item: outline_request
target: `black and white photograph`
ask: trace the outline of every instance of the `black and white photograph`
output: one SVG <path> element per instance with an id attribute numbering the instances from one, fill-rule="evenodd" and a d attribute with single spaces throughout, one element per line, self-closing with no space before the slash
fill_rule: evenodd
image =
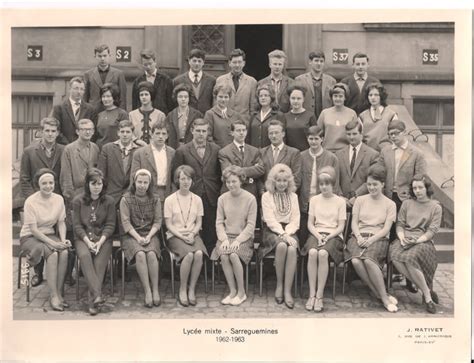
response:
<path id="1" fill-rule="evenodd" d="M 393 359 L 405 353 L 394 348 L 406 344 L 418 358 L 430 346 L 435 350 L 452 345 L 457 333 L 466 331 L 468 275 L 469 247 L 459 238 L 469 232 L 467 216 L 457 211 L 468 206 L 458 188 L 470 178 L 454 172 L 471 163 L 459 153 L 470 146 L 470 125 L 461 117 L 471 85 L 461 80 L 467 54 L 457 46 L 465 43 L 466 15 L 461 12 L 425 14 L 384 13 L 337 18 L 337 14 L 287 19 L 277 12 L 271 22 L 254 17 L 210 16 L 200 23 L 173 13 L 174 17 L 138 24 L 122 12 L 115 21 L 57 21 L 51 13 L 48 21 L 10 22 L 9 92 L 1 101 L 11 110 L 10 157 L 11 172 L 4 195 L 11 199 L 6 235 L 3 261 L 9 263 L 2 300 L 8 300 L 10 323 L 34 329 L 35 324 L 112 330 L 113 324 L 129 327 L 166 325 L 175 348 L 185 343 L 210 345 L 210 349 L 243 349 L 258 344 L 278 345 L 285 335 L 297 341 L 296 330 L 304 342 L 316 327 L 324 327 L 332 338 L 348 321 L 353 331 L 362 330 L 375 337 L 382 326 L 393 330 Z M 272 352 L 272 360 L 289 359 L 287 354 Z M 151 359 L 172 359 L 170 354 L 157 355 Z M 384 353 L 383 343 L 370 356 Z M 42 330 L 27 333 L 42 339 Z M 174 352 L 178 357 L 191 359 L 185 352 Z M 297 354 L 293 360 L 316 359 Z M 330 357 L 327 346 L 319 359 Z M 463 344 L 458 359 L 469 348 Z"/>

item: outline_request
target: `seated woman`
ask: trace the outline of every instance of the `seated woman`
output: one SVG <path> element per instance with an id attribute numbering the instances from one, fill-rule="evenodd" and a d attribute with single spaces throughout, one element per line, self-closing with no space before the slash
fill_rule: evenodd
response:
<path id="1" fill-rule="evenodd" d="M 153 193 L 153 182 L 151 174 L 147 169 L 140 169 L 135 172 L 133 181 L 128 192 L 125 193 L 120 202 L 120 212 L 123 231 L 122 244 L 125 255 L 129 263 L 135 258 L 137 271 L 145 293 L 145 307 L 151 308 L 160 305 L 161 301 L 158 287 L 159 277 L 159 260 L 161 256 L 160 242 L 156 235 L 161 227 L 162 221 L 161 204 L 158 196 Z"/>
<path id="2" fill-rule="evenodd" d="M 202 118 L 201 112 L 189 106 L 189 101 L 194 95 L 193 89 L 189 84 L 181 83 L 176 86 L 173 90 L 173 99 L 179 105 L 166 116 L 166 123 L 168 131 L 168 145 L 176 150 L 180 146 L 191 141 L 193 137 L 191 131 L 191 126 L 196 118 Z"/>
<path id="3" fill-rule="evenodd" d="M 242 183 L 246 180 L 246 175 L 240 167 L 232 165 L 224 169 L 222 177 L 229 191 L 221 195 L 218 200 L 216 224 L 217 240 L 216 246 L 212 252 L 211 256 L 211 260 L 216 260 L 221 259 L 222 266 L 230 292 L 221 302 L 224 305 L 239 305 L 247 299 L 244 283 L 243 267 L 241 261 L 247 265 L 251 260 L 253 253 L 253 240 L 257 214 L 257 203 L 255 198 L 252 194 L 241 188 Z"/>
<path id="4" fill-rule="evenodd" d="M 203 205 L 201 198 L 190 191 L 193 181 L 195 173 L 192 167 L 185 165 L 181 165 L 176 170 L 174 174 L 174 182 L 180 189 L 166 198 L 164 204 L 164 216 L 167 229 L 167 243 L 168 247 L 178 258 L 181 262 L 180 269 L 180 286 L 178 298 L 179 303 L 183 306 L 196 306 L 196 302 L 195 287 L 202 268 L 203 258 L 203 254 L 207 255 L 206 248 L 199 234 L 202 224 L 202 218 L 204 214 Z"/>
<path id="5" fill-rule="evenodd" d="M 333 103 L 333 107 L 323 109 L 317 121 L 317 125 L 321 127 L 324 131 L 324 148 L 334 153 L 349 144 L 344 126 L 352 120 L 357 121 L 357 115 L 352 109 L 345 106 L 345 101 L 348 97 L 349 89 L 347 85 L 342 83 L 336 83 L 329 93 Z"/>
<path id="6" fill-rule="evenodd" d="M 273 87 L 268 84 L 263 84 L 258 87 L 256 92 L 257 106 L 257 110 L 252 112 L 248 128 L 247 143 L 258 148 L 262 148 L 270 145 L 270 141 L 268 137 L 268 129 L 270 121 L 276 119 L 281 121 L 284 123 L 285 118 L 281 112 L 279 112 Z"/>
<path id="7" fill-rule="evenodd" d="M 205 113 L 204 117 L 209 123 L 209 128 L 208 139 L 218 145 L 222 148 L 233 141 L 233 138 L 231 134 L 231 124 L 236 120 L 241 119 L 241 115 L 236 111 L 228 107 L 229 101 L 233 91 L 230 86 L 223 84 L 217 84 L 213 90 L 213 94 L 216 101 L 214 107 L 213 107 Z"/>
<path id="8" fill-rule="evenodd" d="M 277 282 L 276 281 L 275 300 L 278 304 L 284 303 L 289 308 L 294 309 L 294 302 L 291 291 L 295 273 L 297 260 L 298 239 L 296 233 L 298 231 L 300 222 L 300 213 L 297 195 L 295 193 L 296 188 L 293 175 L 291 170 L 286 164 L 275 164 L 269 172 L 265 185 L 267 190 L 262 196 L 262 219 L 264 222 L 262 243 L 259 247 L 258 255 L 260 260 L 271 252 L 275 250 L 275 266 Z"/>
<path id="9" fill-rule="evenodd" d="M 116 84 L 110 83 L 105 83 L 100 90 L 100 94 L 101 100 L 104 110 L 98 114 L 96 134 L 94 138 L 96 143 L 99 147 L 101 149 L 106 143 L 118 140 L 118 126 L 120 121 L 130 119 L 126 111 L 118 107 L 120 104 L 120 92 Z"/>
<path id="10" fill-rule="evenodd" d="M 336 182 L 336 172 L 334 168 L 330 166 L 326 166 L 320 170 L 317 179 L 319 186 L 320 194 L 316 195 L 311 198 L 308 212 L 308 228 L 310 235 L 305 245 L 302 250 L 302 255 L 309 254 L 307 267 L 309 286 L 309 298 L 305 306 L 308 311 L 314 310 L 315 312 L 319 312 L 323 310 L 323 300 L 324 290 L 327 280 L 329 268 L 329 256 L 334 262 L 336 267 L 344 260 L 343 255 L 343 231 L 346 218 L 346 206 L 345 199 L 332 193 Z"/>
<path id="11" fill-rule="evenodd" d="M 116 213 L 114 198 L 106 194 L 106 182 L 102 172 L 98 169 L 94 168 L 90 168 L 87 172 L 85 180 L 84 191 L 73 200 L 73 224 L 75 236 L 75 248 L 81 263 L 81 268 L 89 288 L 89 315 L 98 315 L 100 305 L 105 302 L 102 296 L 102 285 L 108 262 L 112 252 L 112 241 L 111 237 L 115 229 Z"/>
<path id="12" fill-rule="evenodd" d="M 398 238 L 390 246 L 389 258 L 400 272 L 416 284 L 423 294 L 423 301 L 429 313 L 436 314 L 436 308 L 434 304 L 438 302 L 438 296 L 433 290 L 433 279 L 437 266 L 436 250 L 433 243 L 433 238 L 439 229 L 442 215 L 442 208 L 438 201 L 431 199 L 433 191 L 430 181 L 424 176 L 416 176 L 411 183 L 410 194 L 415 199 L 408 199 L 403 202 L 399 212 L 396 230 Z"/>
<path id="13" fill-rule="evenodd" d="M 317 125 L 317 121 L 313 112 L 306 110 L 303 106 L 305 95 L 307 91 L 306 88 L 300 85 L 293 85 L 288 89 L 288 93 L 291 107 L 290 111 L 284 114 L 286 128 L 285 132 L 287 145 L 303 151 L 309 148 L 309 144 L 306 135 L 306 131 L 309 127 Z"/>
<path id="14" fill-rule="evenodd" d="M 55 182 L 55 174 L 51 169 L 41 168 L 36 173 L 33 181 L 35 186 L 39 190 L 27 198 L 24 205 L 24 222 L 20 234 L 20 248 L 25 251 L 29 266 L 36 266 L 43 257 L 46 262 L 46 279 L 50 294 L 50 305 L 53 310 L 62 311 L 69 306 L 64 300 L 61 294 L 66 272 L 68 259 L 68 250 L 71 246 L 70 241 L 66 239 L 66 226 L 65 222 L 66 214 L 63 198 L 54 192 Z"/>
<path id="15" fill-rule="evenodd" d="M 388 138 L 388 125 L 390 121 L 399 119 L 396 113 L 389 107 L 386 102 L 388 96 L 384 86 L 378 83 L 372 83 L 367 86 L 365 94 L 365 98 L 368 108 L 359 115 L 359 119 L 363 125 L 363 133 L 364 141 L 369 146 L 379 152 L 385 146 L 391 144 L 390 140 Z"/>
<path id="16" fill-rule="evenodd" d="M 130 112 L 128 116 L 134 127 L 133 133 L 135 138 L 136 138 L 135 143 L 141 146 L 144 146 L 150 144 L 152 126 L 157 122 L 165 120 L 166 116 L 163 112 L 153 107 L 152 101 L 154 98 L 154 87 L 152 83 L 147 81 L 139 82 L 138 88 L 140 104 L 140 107 Z"/>
<path id="17" fill-rule="evenodd" d="M 389 312 L 396 312 L 398 301 L 392 296 L 388 295 L 385 287 L 382 270 L 388 252 L 390 228 L 396 219 L 396 208 L 395 203 L 383 194 L 384 182 L 386 178 L 386 173 L 384 168 L 378 165 L 374 165 L 369 168 L 367 179 L 367 186 L 369 194 L 357 197 L 352 210 L 352 235 L 346 244 L 345 255 L 346 262 L 351 260 L 355 270 L 363 282 L 368 285 L 373 294 L 380 300 Z"/>

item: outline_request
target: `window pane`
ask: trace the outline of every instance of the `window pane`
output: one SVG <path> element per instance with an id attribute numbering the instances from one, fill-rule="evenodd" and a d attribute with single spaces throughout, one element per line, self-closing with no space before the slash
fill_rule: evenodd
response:
<path id="1" fill-rule="evenodd" d="M 438 107 L 436 103 L 428 101 L 420 100 L 414 100 L 414 106 L 413 104 L 414 112 L 414 119 L 415 123 L 419 126 L 436 126 L 437 122 L 437 113 Z"/>
<path id="2" fill-rule="evenodd" d="M 204 50 L 208 54 L 217 55 L 221 55 L 225 54 L 224 45 L 224 32 L 225 30 L 224 25 L 194 25 L 190 28 L 192 29 L 191 40 L 191 48 L 198 48 Z"/>
<path id="3" fill-rule="evenodd" d="M 443 104 L 443 125 L 446 126 L 454 126 L 454 101 L 449 101 Z"/>

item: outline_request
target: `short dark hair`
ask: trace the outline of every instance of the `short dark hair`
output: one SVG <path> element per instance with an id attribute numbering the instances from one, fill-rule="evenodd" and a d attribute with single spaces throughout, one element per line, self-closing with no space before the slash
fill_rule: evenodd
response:
<path id="1" fill-rule="evenodd" d="M 384 167 L 380 165 L 376 164 L 375 164 L 371 166 L 370 166 L 368 171 L 367 180 L 370 176 L 373 179 L 382 183 L 385 183 L 386 179 L 386 171 Z"/>
<path id="2" fill-rule="evenodd" d="M 111 94 L 113 99 L 113 104 L 118 107 L 120 106 L 120 93 L 119 89 L 117 85 L 113 83 L 105 83 L 100 89 L 100 95 L 101 99 L 104 93 L 105 94 L 109 90 Z"/>
<path id="3" fill-rule="evenodd" d="M 237 49 L 232 50 L 228 58 L 230 62 L 233 58 L 242 56 L 242 57 L 245 62 L 246 56 L 246 55 L 244 51 L 239 48 L 235 48 Z"/>
<path id="4" fill-rule="evenodd" d="M 321 50 L 317 50 L 310 52 L 308 56 L 309 60 L 313 60 L 315 58 L 321 58 L 325 60 L 325 53 Z"/>
<path id="5" fill-rule="evenodd" d="M 336 83 L 329 91 L 329 94 L 332 99 L 332 97 L 333 95 L 341 92 L 341 90 L 343 91 L 346 99 L 349 97 L 349 93 L 350 93 L 348 86 L 346 84 L 339 82 L 340 83 Z"/>
<path id="6" fill-rule="evenodd" d="M 238 119 L 234 121 L 231 124 L 231 131 L 235 131 L 235 126 L 238 125 L 244 125 L 248 130 L 248 126 L 246 122 L 240 119 Z"/>
<path id="7" fill-rule="evenodd" d="M 316 136 L 322 138 L 324 138 L 324 129 L 319 126 L 315 125 L 313 125 L 306 129 L 305 132 L 306 137 L 312 136 Z"/>
<path id="8" fill-rule="evenodd" d="M 357 120 L 350 120 L 345 126 L 345 130 L 348 131 L 352 130 L 353 129 L 358 128 L 358 130 L 362 135 L 363 131 L 363 126 L 361 122 Z"/>
<path id="9" fill-rule="evenodd" d="M 106 50 L 107 50 L 110 55 L 110 49 L 108 45 L 106 44 L 102 44 L 100 45 L 96 45 L 94 49 L 94 55 L 98 54 L 96 53 L 101 53 Z"/>
<path id="10" fill-rule="evenodd" d="M 246 178 L 246 174 L 244 170 L 240 167 L 236 165 L 230 165 L 223 170 L 222 175 L 222 180 L 225 184 L 225 182 L 229 177 L 233 175 L 235 176 L 240 180 L 241 184 L 245 182 Z"/>
<path id="11" fill-rule="evenodd" d="M 431 197 L 434 193 L 434 192 L 431 181 L 426 175 L 415 175 L 412 180 L 410 184 L 409 191 L 410 196 L 414 199 L 416 199 L 416 197 L 413 190 L 413 184 L 415 181 L 419 181 L 423 182 L 426 189 L 426 191 L 428 198 L 432 198 Z"/>
<path id="12" fill-rule="evenodd" d="M 173 180 L 176 186 L 179 188 L 179 178 L 181 173 L 183 173 L 194 181 L 195 173 L 194 169 L 191 166 L 183 164 L 178 167 L 177 168 L 174 173 L 173 178 Z"/>
<path id="13" fill-rule="evenodd" d="M 47 174 L 51 174 L 56 182 L 57 177 L 55 172 L 52 170 L 48 168 L 40 168 L 34 175 L 33 180 L 33 184 L 35 188 L 39 189 L 39 180 L 42 175 Z"/>
<path id="14" fill-rule="evenodd" d="M 51 126 L 55 126 L 59 131 L 60 125 L 60 121 L 53 117 L 45 117 L 40 121 L 40 125 L 43 130 L 46 125 Z"/>
<path id="15" fill-rule="evenodd" d="M 205 61 L 206 55 L 206 54 L 203 50 L 195 48 L 196 49 L 192 49 L 189 53 L 188 58 L 189 61 L 192 58 L 199 58 Z"/>
<path id="16" fill-rule="evenodd" d="M 132 122 L 129 120 L 123 120 L 119 122 L 118 126 L 118 130 L 122 129 L 123 128 L 127 127 L 131 128 L 132 132 L 134 130 L 134 126 Z"/>
<path id="17" fill-rule="evenodd" d="M 202 118 L 198 118 L 194 120 L 191 127 L 193 129 L 197 126 L 202 126 L 207 125 L 209 128 L 209 121 L 206 119 Z"/>
<path id="18" fill-rule="evenodd" d="M 283 123 L 280 120 L 274 119 L 270 121 L 268 125 L 268 129 L 272 126 L 280 126 L 282 129 L 282 131 L 285 131 L 285 127 Z"/>
<path id="19" fill-rule="evenodd" d="M 288 86 L 287 93 L 289 97 L 293 91 L 298 90 L 302 92 L 304 97 L 307 91 L 306 86 L 305 88 L 302 84 L 296 83 L 289 87 Z"/>
<path id="20" fill-rule="evenodd" d="M 179 83 L 181 84 L 176 85 L 173 90 L 172 95 L 173 100 L 177 102 L 177 99 L 178 93 L 184 91 L 188 93 L 188 97 L 190 98 L 194 96 L 194 92 L 191 86 L 187 84 L 183 83 Z"/>
<path id="21" fill-rule="evenodd" d="M 356 58 L 366 58 L 368 63 L 369 61 L 369 56 L 368 58 L 367 54 L 360 52 L 358 52 L 354 54 L 352 59 L 354 64 Z"/>
<path id="22" fill-rule="evenodd" d="M 89 183 L 92 182 L 97 182 L 98 180 L 102 180 L 103 186 L 102 190 L 99 195 L 99 200 L 102 200 L 106 193 L 107 182 L 104 177 L 103 173 L 99 168 L 92 167 L 87 170 L 85 178 L 84 190 L 83 201 L 87 204 L 85 205 L 90 205 L 92 201 L 90 188 Z"/>
<path id="23" fill-rule="evenodd" d="M 372 83 L 367 86 L 365 94 L 365 101 L 368 105 L 367 109 L 368 108 L 370 107 L 370 103 L 368 99 L 370 91 L 376 88 L 379 92 L 380 98 L 380 104 L 385 107 L 387 106 L 386 100 L 387 100 L 388 95 L 383 85 L 379 83 Z"/>
<path id="24" fill-rule="evenodd" d="M 143 91 L 148 91 L 150 95 L 151 99 L 153 99 L 155 91 L 154 86 L 151 82 L 147 81 L 143 81 L 139 83 L 137 89 L 138 87 L 138 95 Z"/>
<path id="25" fill-rule="evenodd" d="M 168 129 L 165 120 L 159 120 L 152 125 L 150 130 L 151 134 L 154 134 L 155 130 L 160 129 L 166 129 L 166 130 L 168 134 Z"/>
<path id="26" fill-rule="evenodd" d="M 85 83 L 82 77 L 78 76 L 76 76 L 70 79 L 69 83 L 70 88 L 74 82 L 75 84 L 75 82 L 84 84 Z"/>
<path id="27" fill-rule="evenodd" d="M 149 49 L 144 49 L 140 51 L 140 58 L 143 59 L 152 59 L 154 62 L 156 59 L 156 53 L 153 51 Z"/>

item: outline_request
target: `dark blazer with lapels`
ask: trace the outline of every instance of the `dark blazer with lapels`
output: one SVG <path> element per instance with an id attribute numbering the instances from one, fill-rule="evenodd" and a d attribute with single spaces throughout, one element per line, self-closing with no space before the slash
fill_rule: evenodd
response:
<path id="1" fill-rule="evenodd" d="M 213 103 L 213 90 L 216 82 L 216 78 L 211 75 L 207 73 L 203 72 L 200 82 L 198 98 L 195 94 L 190 98 L 189 105 L 190 106 L 196 109 L 203 114 L 212 107 Z M 173 88 L 179 84 L 188 84 L 193 89 L 193 83 L 189 77 L 189 71 L 180 75 L 173 79 Z"/>
<path id="2" fill-rule="evenodd" d="M 175 108 L 167 115 L 165 121 L 167 126 L 168 132 L 168 145 L 175 149 L 176 149 L 180 146 L 179 141 L 179 131 L 178 112 L 178 108 Z M 198 118 L 202 118 L 202 114 L 197 110 L 189 106 L 189 112 L 187 122 L 184 142 L 186 143 L 191 141 L 193 137 L 191 131 L 191 127 L 194 120 Z"/>
<path id="3" fill-rule="evenodd" d="M 57 139 L 57 143 L 65 145 L 75 141 L 78 137 L 76 130 L 77 123 L 74 114 L 70 100 L 66 99 L 62 104 L 53 106 L 50 116 L 57 119 L 60 124 L 60 133 Z M 79 109 L 78 120 L 83 119 L 91 119 L 96 125 L 96 114 L 94 108 L 91 104 L 82 101 Z"/>
<path id="4" fill-rule="evenodd" d="M 90 103 L 96 111 L 101 107 L 102 103 L 101 104 L 100 90 L 104 83 L 103 84 L 97 65 L 95 67 L 85 72 L 84 75 L 85 86 L 84 101 Z M 124 73 L 120 70 L 111 66 L 110 67 L 105 80 L 105 83 L 112 83 L 117 85 L 119 89 L 120 99 L 120 105 L 119 107 L 125 110 L 127 109 L 127 100 L 126 96 L 127 92 L 127 86 Z"/>
<path id="5" fill-rule="evenodd" d="M 176 149 L 176 152 L 172 170 L 173 174 L 177 167 L 184 164 L 192 167 L 195 172 L 195 177 L 192 184 L 191 191 L 202 198 L 206 197 L 211 206 L 217 207 L 217 200 L 220 194 L 221 184 L 221 168 L 218 158 L 219 146 L 211 142 L 207 142 L 203 159 L 198 154 L 193 141 L 192 141 Z"/>
<path id="6" fill-rule="evenodd" d="M 266 179 L 270 170 L 275 164 L 280 163 L 286 164 L 292 171 L 294 176 L 296 187 L 299 188 L 301 181 L 301 169 L 302 165 L 300 151 L 297 149 L 284 144 L 282 150 L 278 153 L 278 158 L 274 163 L 273 156 L 273 149 L 272 144 L 260 150 L 263 163 L 264 163 L 265 173 L 263 178 L 260 179 L 263 183 Z"/>
<path id="7" fill-rule="evenodd" d="M 156 165 L 151 145 L 152 144 L 141 147 L 133 154 L 133 157 L 130 174 L 130 182 L 133 182 L 133 178 L 137 170 L 141 169 L 145 169 L 149 171 L 152 175 L 153 181 L 156 186 L 157 178 L 157 174 Z M 173 162 L 175 155 L 175 150 L 168 146 L 166 146 L 167 167 L 166 196 L 172 193 L 173 188 L 172 183 L 173 178 L 172 175 L 172 168 Z"/>
<path id="8" fill-rule="evenodd" d="M 278 102 L 279 110 L 283 113 L 289 112 L 290 108 L 289 96 L 287 92 L 288 88 L 293 84 L 294 80 L 287 76 L 283 74 L 278 94 L 276 98 Z M 264 84 L 268 84 L 269 86 L 273 88 L 271 75 L 270 75 L 258 81 L 258 87 Z"/>
<path id="9" fill-rule="evenodd" d="M 129 188 L 131 177 L 131 167 L 134 153 L 138 150 L 138 146 L 134 144 L 134 147 L 130 151 L 126 168 L 123 167 L 122 156 L 120 146 L 114 142 L 110 142 L 103 146 L 98 161 L 98 168 L 102 170 L 105 180 L 107 180 L 107 194 L 114 198 L 116 205 L 120 200 L 123 194 Z"/>
<path id="10" fill-rule="evenodd" d="M 49 161 L 45 152 L 39 142 L 35 142 L 24 149 L 21 159 L 20 176 L 20 182 L 21 194 L 25 199 L 34 193 L 36 189 L 33 185 L 34 174 L 41 168 L 47 168 L 52 170 L 56 173 L 55 180 L 55 185 L 54 192 L 60 194 L 61 192 L 59 179 L 61 167 L 61 156 L 64 149 L 64 145 L 58 144 L 56 143 L 52 157 Z"/>
<path id="11" fill-rule="evenodd" d="M 307 72 L 295 78 L 295 83 L 302 85 L 306 88 L 306 94 L 304 98 L 304 102 L 303 107 L 313 113 L 315 112 L 315 96 L 314 89 L 311 72 Z M 322 110 L 333 106 L 331 96 L 330 98 L 329 92 L 336 83 L 336 80 L 331 76 L 323 72 L 322 77 L 322 82 L 321 86 L 322 96 Z"/>
<path id="12" fill-rule="evenodd" d="M 170 77 L 166 74 L 157 70 L 155 79 L 153 84 L 154 86 L 154 96 L 152 100 L 153 107 L 158 109 L 167 115 L 174 107 L 174 103 L 172 99 L 173 83 Z M 147 81 L 145 72 L 134 80 L 132 87 L 132 110 L 139 108 L 141 106 L 138 87 L 141 82 Z"/>
<path id="13" fill-rule="evenodd" d="M 346 146 L 342 149 L 337 151 L 336 155 L 338 159 L 339 173 L 339 182 L 342 195 L 346 198 L 349 199 L 353 197 L 357 197 L 368 193 L 366 185 L 367 176 L 369 167 L 377 162 L 379 153 L 362 142 L 360 150 L 357 154 L 352 174 L 350 171 L 349 148 L 353 146 Z"/>
<path id="14" fill-rule="evenodd" d="M 369 84 L 374 83 L 381 83 L 378 79 L 369 75 L 367 77 L 361 91 L 359 88 L 353 74 L 341 79 L 341 82 L 347 84 L 349 88 L 349 94 L 346 98 L 345 105 L 355 111 L 357 115 L 358 115 L 366 109 L 368 108 L 368 102 L 365 98 L 366 89 Z"/>
<path id="15" fill-rule="evenodd" d="M 258 197 L 257 188 L 257 180 L 263 175 L 265 171 L 262 159 L 261 158 L 259 149 L 248 144 L 245 144 L 243 158 L 242 154 L 233 141 L 232 143 L 219 150 L 218 156 L 222 171 L 227 167 L 233 165 L 239 166 L 245 171 L 246 177 L 246 181 L 243 183 L 242 188 L 253 194 L 256 198 Z M 228 190 L 224 182 L 222 188 L 222 194 Z"/>

